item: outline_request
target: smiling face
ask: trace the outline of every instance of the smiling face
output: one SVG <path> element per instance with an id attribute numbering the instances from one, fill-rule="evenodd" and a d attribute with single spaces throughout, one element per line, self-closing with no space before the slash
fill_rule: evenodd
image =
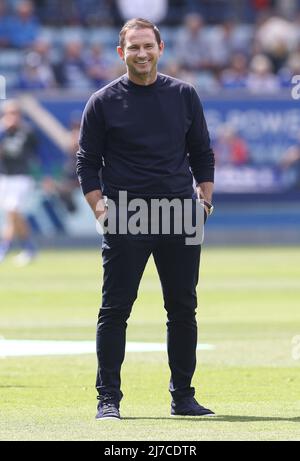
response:
<path id="1" fill-rule="evenodd" d="M 158 44 L 153 30 L 149 28 L 142 28 L 140 29 L 131 29 L 126 32 L 124 45 L 123 49 L 119 46 L 117 49 L 120 58 L 125 62 L 129 79 L 138 84 L 147 85 L 152 83 L 156 80 L 157 74 L 157 66 L 158 60 L 162 53 L 164 46 L 163 42 Z"/>

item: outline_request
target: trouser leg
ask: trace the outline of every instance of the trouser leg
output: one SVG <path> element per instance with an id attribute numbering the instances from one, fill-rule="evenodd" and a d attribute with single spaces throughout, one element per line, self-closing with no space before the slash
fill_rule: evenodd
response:
<path id="1" fill-rule="evenodd" d="M 197 305 L 196 288 L 198 281 L 201 245 L 185 245 L 185 238 L 164 238 L 161 243 L 154 251 L 153 255 L 158 271 L 162 287 L 164 299 L 164 306 L 167 312 L 167 344 L 169 364 L 171 372 L 170 386 L 169 388 L 173 398 L 178 399 L 188 396 L 194 396 L 194 389 L 191 385 L 192 378 L 196 367 L 197 323 L 195 318 Z"/>
<path id="2" fill-rule="evenodd" d="M 125 353 L 126 332 L 127 322 L 133 304 L 136 298 L 139 284 L 146 264 L 151 252 L 151 246 L 149 242 L 125 236 L 115 235 L 117 236 L 104 236 L 102 246 L 103 272 L 102 306 L 98 318 L 96 348 L 97 346 L 98 369 L 96 383 L 96 387 L 100 395 L 108 394 L 118 400 L 122 399 L 120 372 Z"/>

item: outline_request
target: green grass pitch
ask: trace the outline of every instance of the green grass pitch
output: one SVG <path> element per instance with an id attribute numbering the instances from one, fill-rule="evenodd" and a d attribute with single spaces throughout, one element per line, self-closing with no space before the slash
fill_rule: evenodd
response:
<path id="1" fill-rule="evenodd" d="M 96 405 L 94 385 L 96 362 L 95 355 L 69 356 L 13 357 L 0 359 L 0 440 L 102 440 L 106 441 L 129 440 L 159 441 L 166 440 L 300 440 L 300 358 L 293 356 L 293 337 L 300 335 L 300 248 L 207 248 L 203 249 L 198 297 L 199 342 L 215 344 L 215 350 L 199 351 L 197 371 L 194 380 L 198 401 L 217 412 L 217 417 L 208 419 L 170 418 L 169 373 L 166 354 L 162 352 L 127 353 L 122 372 L 122 388 L 125 395 L 121 407 L 123 420 L 100 422 L 94 420 Z M 101 261 L 99 250 L 89 251 L 61 251 L 45 252 L 29 267 L 16 269 L 10 257 L 0 267 L 0 335 L 7 339 L 29 339 L 92 340 L 95 336 L 95 323 L 101 299 Z M 132 341 L 165 342 L 165 316 L 158 279 L 152 259 L 147 266 L 129 324 L 127 338 Z"/>

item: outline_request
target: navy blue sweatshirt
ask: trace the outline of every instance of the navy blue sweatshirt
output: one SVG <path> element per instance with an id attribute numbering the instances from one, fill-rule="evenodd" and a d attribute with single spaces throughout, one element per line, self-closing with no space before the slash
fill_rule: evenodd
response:
<path id="1" fill-rule="evenodd" d="M 77 159 L 77 173 L 84 194 L 100 188 L 107 197 L 116 197 L 120 190 L 127 191 L 129 196 L 149 198 L 172 197 L 186 198 L 192 195 L 193 175 L 197 183 L 214 181 L 214 155 L 210 146 L 210 141 L 201 103 L 195 90 L 190 84 L 159 73 L 157 79 L 153 84 L 145 86 L 135 84 L 124 75 L 93 94 L 89 100 L 83 113 Z"/>

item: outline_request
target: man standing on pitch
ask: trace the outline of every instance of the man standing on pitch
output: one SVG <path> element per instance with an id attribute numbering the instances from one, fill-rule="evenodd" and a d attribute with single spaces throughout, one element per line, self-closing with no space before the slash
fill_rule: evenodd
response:
<path id="1" fill-rule="evenodd" d="M 82 119 L 77 166 L 78 177 L 84 194 L 97 219 L 106 217 L 105 197 L 115 201 L 117 208 L 121 190 L 126 192 L 129 198 L 149 201 L 155 198 L 190 200 L 193 193 L 193 176 L 196 182 L 198 198 L 202 200 L 206 215 L 212 212 L 211 204 L 214 174 L 214 157 L 201 104 L 194 88 L 189 84 L 157 72 L 157 64 L 164 47 L 158 28 L 149 21 L 142 19 L 132 19 L 123 26 L 117 51 L 127 68 L 127 73 L 93 94 L 87 104 Z M 196 365 L 197 327 L 195 312 L 197 306 L 196 289 L 199 268 L 201 245 L 186 245 L 184 235 L 136 235 L 120 233 L 104 234 L 102 245 L 103 269 L 102 305 L 99 313 L 97 331 L 97 345 L 98 367 L 96 386 L 99 400 L 96 419 L 120 418 L 119 404 L 122 397 L 120 376 L 121 366 L 124 359 L 126 323 L 137 295 L 138 286 L 148 259 L 152 253 L 160 278 L 168 320 L 167 325 L 168 336 L 167 345 L 171 376 L 169 389 L 172 396 L 171 415 L 207 416 L 215 414 L 197 403 L 194 397 L 195 391 L 191 384 Z"/>

